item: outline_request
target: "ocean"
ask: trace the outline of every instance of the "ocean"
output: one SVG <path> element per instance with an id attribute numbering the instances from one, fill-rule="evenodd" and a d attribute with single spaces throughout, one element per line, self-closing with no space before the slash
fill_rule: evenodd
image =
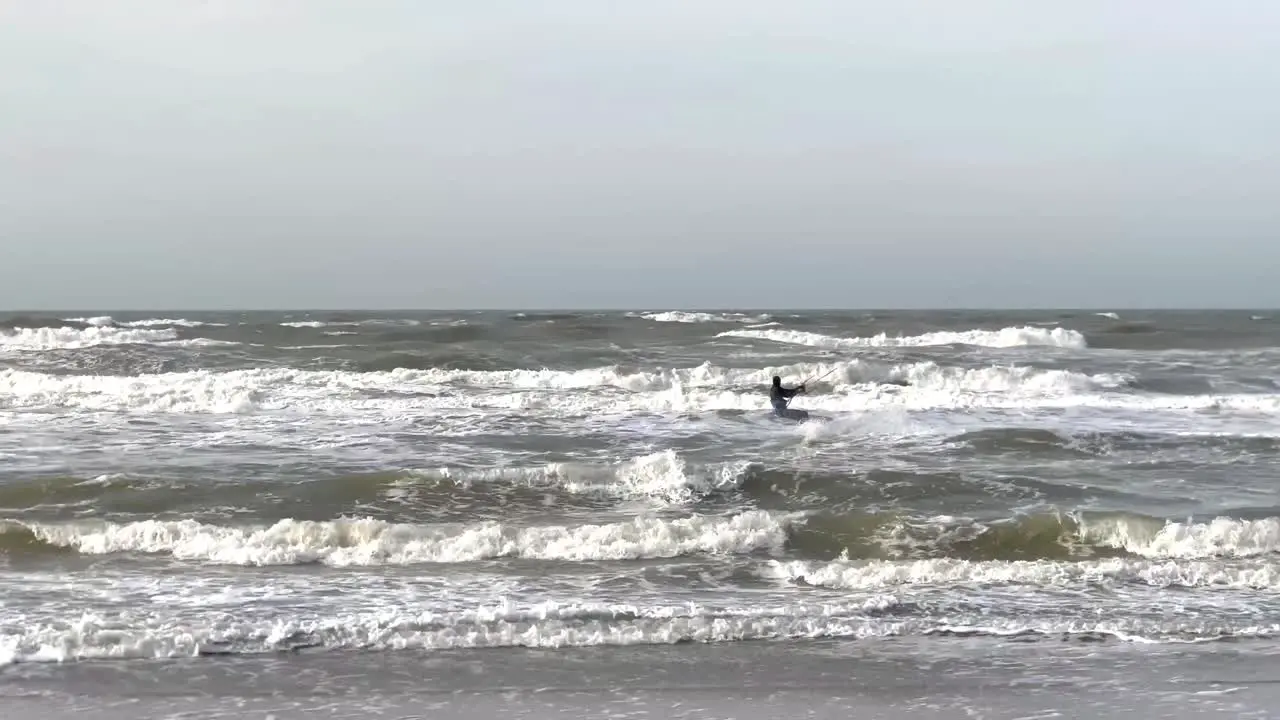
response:
<path id="1" fill-rule="evenodd" d="M 0 316 L 0 702 L 7 717 L 500 717 L 1271 717 L 1280 704 L 1280 311 L 636 311 L 7 313 Z M 814 414 L 805 424 L 771 417 L 767 389 L 773 374 L 790 384 L 817 377 L 791 405 Z"/>

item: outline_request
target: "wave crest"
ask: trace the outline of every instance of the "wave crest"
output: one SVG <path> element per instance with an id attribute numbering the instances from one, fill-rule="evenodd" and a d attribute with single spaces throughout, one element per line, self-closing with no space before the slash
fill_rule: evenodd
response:
<path id="1" fill-rule="evenodd" d="M 11 524 L 0 535 L 0 541 L 9 551 L 32 547 L 35 542 L 54 548 L 67 548 L 88 556 L 121 553 L 164 554 L 177 559 L 236 565 L 285 565 L 319 563 L 336 566 L 397 565 L 425 563 L 458 563 L 503 558 L 573 561 L 627 560 L 674 557 L 698 553 L 730 554 L 780 550 L 786 539 L 787 518 L 762 511 L 749 511 L 726 517 L 695 516 L 673 519 L 639 517 L 629 522 L 575 526 L 516 527 L 495 522 L 460 525 L 427 525 L 399 524 L 373 519 L 342 519 L 323 521 L 284 519 L 267 526 L 223 526 L 184 520 L 124 522 L 34 523 Z"/>
<path id="2" fill-rule="evenodd" d="M 1280 518 L 1242 519 L 1221 516 L 1205 522 L 1177 521 L 1131 513 L 1086 511 L 1075 513 L 1041 513 L 990 521 L 945 516 L 918 518 L 891 513 L 851 515 L 817 514 L 793 529 L 790 547 L 807 556 L 838 556 L 850 559 L 903 559 L 948 558 L 976 561 L 997 560 L 1076 560 L 1103 557 L 1137 557 L 1156 559 L 1246 558 L 1280 553 Z"/>
<path id="3" fill-rule="evenodd" d="M 1039 346 L 1084 349 L 1088 346 L 1084 335 L 1077 331 L 1063 328 L 1045 328 L 1022 326 L 995 330 L 941 331 L 912 336 L 889 336 L 885 333 L 867 337 L 836 337 L 805 331 L 770 329 L 752 329 L 732 330 L 719 333 L 716 337 L 731 337 L 771 341 L 776 343 L 798 345 L 837 350 L 845 350 L 872 347 L 915 347 L 957 345 L 967 345 L 997 348 Z"/>
<path id="4" fill-rule="evenodd" d="M 637 317 L 657 322 L 694 324 L 695 323 L 733 323 L 756 324 L 769 322 L 772 318 L 771 314 L 748 315 L 741 313 L 718 313 L 679 311 L 665 311 L 636 314 L 628 312 L 627 317 Z"/>
<path id="5" fill-rule="evenodd" d="M 868 403 L 900 403 L 959 407 L 981 402 L 1020 402 L 1059 399 L 1122 386 L 1127 378 L 1024 367 L 948 368 L 930 362 L 887 367 L 855 359 L 830 363 L 806 363 L 760 368 L 726 368 L 704 363 L 696 367 L 643 369 L 610 366 L 570 371 L 539 369 L 487 370 L 397 367 L 360 372 L 271 368 L 223 371 L 204 370 L 123 376 L 57 375 L 21 370 L 0 370 L 0 405 L 21 408 L 79 408 L 97 410 L 202 413 L 236 413 L 295 408 L 319 412 L 387 408 L 406 409 L 556 406 L 598 412 L 673 410 L 682 411 L 767 409 L 765 391 L 772 376 L 803 377 L 826 375 L 816 386 L 830 390 L 805 397 L 807 408 L 835 410 L 863 409 Z M 887 385 L 907 385 L 896 398 L 882 393 Z M 559 393 L 564 390 L 592 391 L 588 393 Z M 1230 398 L 1210 398 L 1214 402 L 1230 402 Z"/>
<path id="6" fill-rule="evenodd" d="M 0 350 L 43 351 L 65 349 L 76 349 L 107 344 L 145 344 L 178 340 L 178 332 L 172 329 L 127 329 L 110 326 L 89 325 L 82 328 L 64 327 L 15 328 L 10 330 L 0 330 Z"/>
<path id="7" fill-rule="evenodd" d="M 311 521 L 283 519 L 266 526 L 227 526 L 187 520 L 152 520 L 133 522 L 10 523 L 0 527 L 0 542 L 9 552 L 64 548 L 95 555 L 131 552 L 169 555 L 181 559 L 247 565 L 315 563 L 353 565 L 470 562 L 503 557 L 563 561 L 622 560 L 672 557 L 700 553 L 731 554 L 786 551 L 802 557 L 853 560 L 1067 561 L 1106 558 L 1180 559 L 1249 558 L 1280 553 L 1280 518 L 1240 519 L 1221 517 L 1205 522 L 1179 522 L 1126 513 L 1041 514 L 990 522 L 945 517 L 921 519 L 891 515 L 850 515 L 783 513 L 751 510 L 728 516 L 691 516 L 672 519 L 640 516 L 631 521 L 591 525 L 519 527 L 497 522 L 419 525 L 364 518 Z"/>

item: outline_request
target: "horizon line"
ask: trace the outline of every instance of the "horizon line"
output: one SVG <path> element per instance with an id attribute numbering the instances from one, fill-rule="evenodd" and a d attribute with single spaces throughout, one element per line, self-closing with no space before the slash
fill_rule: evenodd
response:
<path id="1" fill-rule="evenodd" d="M 137 313 L 170 312 L 219 313 L 377 312 L 408 313 L 503 312 L 519 313 L 646 312 L 940 312 L 1179 312 L 1280 311 L 1280 307 L 1233 305 L 1227 306 L 1140 306 L 1106 305 L 1084 306 L 865 306 L 814 306 L 810 307 L 760 306 L 681 306 L 647 306 L 517 306 L 395 307 L 361 306 L 199 307 L 113 307 L 21 308 L 0 310 L 3 314 L 72 313 L 100 312 Z"/>

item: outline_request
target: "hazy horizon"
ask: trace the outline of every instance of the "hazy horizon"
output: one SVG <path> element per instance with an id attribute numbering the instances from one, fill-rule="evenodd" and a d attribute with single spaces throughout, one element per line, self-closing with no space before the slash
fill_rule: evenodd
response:
<path id="1" fill-rule="evenodd" d="M 953 5 L 942 2 L 681 3 L 670 0 L 608 7 L 574 0 L 538 4 L 220 0 L 193 5 L 137 0 L 112 2 L 15 0 L 0 12 L 0 219 L 0 306 L 36 312 L 63 309 L 522 309 L 866 308 L 871 309 L 1263 309 L 1280 306 L 1273 270 L 1279 266 L 1280 64 L 1274 57 L 1280 6 L 1227 2 L 1029 4 L 998 0 Z"/>
<path id="2" fill-rule="evenodd" d="M 0 314 L 13 315 L 32 314 L 59 315 L 74 314 L 88 319 L 93 312 L 99 317 L 107 317 L 113 314 L 176 313 L 217 314 L 252 313 L 449 313 L 464 312 L 487 313 L 617 313 L 636 312 L 745 313 L 760 312 L 777 313 L 786 312 L 843 313 L 1029 313 L 1082 312 L 1094 314 L 1155 313 L 1280 312 L 1280 307 L 1254 306 L 1184 307 L 1065 306 L 983 307 L 860 307 L 814 306 L 810 307 L 764 306 L 683 306 L 646 305 L 618 307 L 555 307 L 551 306 L 475 307 L 323 307 L 136 307 L 0 308 Z"/>

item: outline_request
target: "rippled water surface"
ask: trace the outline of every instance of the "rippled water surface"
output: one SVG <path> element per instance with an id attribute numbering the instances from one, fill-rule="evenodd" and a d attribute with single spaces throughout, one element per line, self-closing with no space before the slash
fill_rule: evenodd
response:
<path id="1" fill-rule="evenodd" d="M 1280 325 L 1266 312 L 841 313 L 794 311 L 635 313 L 200 313 L 0 316 L 0 662 L 15 667 L 100 660 L 122 663 L 287 653 L 432 653 L 461 648 L 592 648 L 621 653 L 686 641 L 792 643 L 907 638 L 922 644 L 1099 641 L 1106 647 L 1234 642 L 1270 649 L 1280 623 L 1280 497 Z M 791 382 L 818 377 L 793 404 L 815 416 L 803 425 L 770 417 L 766 388 L 774 373 Z"/>

